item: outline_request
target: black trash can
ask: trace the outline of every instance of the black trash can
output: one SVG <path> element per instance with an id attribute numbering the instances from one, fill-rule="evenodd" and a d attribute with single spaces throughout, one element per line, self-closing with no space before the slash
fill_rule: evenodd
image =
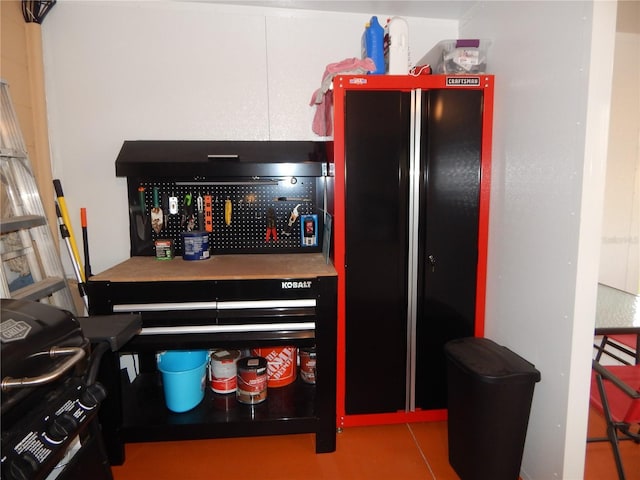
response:
<path id="1" fill-rule="evenodd" d="M 535 383 L 541 380 L 540 372 L 530 363 L 510 350 L 488 339 L 471 337 L 449 341 L 444 347 L 447 360 L 448 400 L 448 430 L 449 462 L 462 480 L 518 480 Z"/>

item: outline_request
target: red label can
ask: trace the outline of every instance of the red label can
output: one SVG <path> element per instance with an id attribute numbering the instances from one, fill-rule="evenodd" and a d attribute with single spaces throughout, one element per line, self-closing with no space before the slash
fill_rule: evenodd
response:
<path id="1" fill-rule="evenodd" d="M 304 347 L 300 349 L 300 374 L 301 378 L 305 383 L 314 384 L 316 383 L 316 351 L 315 347 Z"/>
<path id="2" fill-rule="evenodd" d="M 236 398 L 239 402 L 247 404 L 255 404 L 264 401 L 267 397 L 267 361 L 264 357 L 255 356 L 253 357 L 246 357 L 239 360 L 236 365 L 237 371 L 237 381 Z"/>
<path id="3" fill-rule="evenodd" d="M 237 372 L 236 363 L 240 357 L 240 351 L 236 350 L 214 349 L 211 354 L 209 368 L 209 378 L 210 386 L 214 392 L 224 394 L 235 392 L 237 383 Z"/>

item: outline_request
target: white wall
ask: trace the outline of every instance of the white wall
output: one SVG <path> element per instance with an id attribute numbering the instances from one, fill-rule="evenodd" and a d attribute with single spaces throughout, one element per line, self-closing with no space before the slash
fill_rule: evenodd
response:
<path id="1" fill-rule="evenodd" d="M 610 69 L 603 55 L 591 64 L 592 25 L 598 23 L 593 44 L 610 47 L 610 2 L 488 2 L 479 4 L 459 23 L 460 37 L 492 38 L 489 54 L 489 70 L 497 75 L 486 328 L 487 336 L 507 346 L 536 365 L 543 377 L 536 387 L 523 464 L 523 479 L 582 478 L 586 432 L 588 383 L 600 233 L 598 207 L 602 202 L 602 138 L 594 124 L 606 121 L 606 76 Z M 44 22 L 43 31 L 54 175 L 62 180 L 71 216 L 83 206 L 88 208 L 90 245 L 94 273 L 129 257 L 125 180 L 115 178 L 114 161 L 124 139 L 312 139 L 309 98 L 319 84 L 326 64 L 359 55 L 359 43 L 365 15 L 287 11 L 169 2 L 73 2 L 59 2 Z M 412 57 L 416 61 L 438 40 L 457 37 L 458 21 L 409 19 Z M 595 101 L 598 111 L 591 115 L 586 105 Z M 597 66 L 601 79 L 590 76 Z"/>
<path id="2" fill-rule="evenodd" d="M 600 273 L 601 282 L 629 292 L 640 293 L 640 250 L 639 246 L 640 228 L 640 87 L 640 66 L 638 62 L 629 60 L 640 58 L 640 33 L 636 32 L 620 32 L 616 34 L 611 121 L 609 131 L 610 140 L 608 153 Z M 619 9 L 618 15 L 633 15 L 632 2 L 624 2 Z M 636 4 L 635 18 L 640 22 L 640 7 Z"/>
<path id="3" fill-rule="evenodd" d="M 486 323 L 486 335 L 523 356 L 541 370 L 542 380 L 536 386 L 521 474 L 524 479 L 581 479 L 583 475 L 591 348 L 593 334 L 604 166 L 606 159 L 606 136 L 592 126 L 593 121 L 607 121 L 606 112 L 599 110 L 591 118 L 587 103 L 609 104 L 611 57 L 591 59 L 591 44 L 612 48 L 615 29 L 615 3 L 601 2 L 599 7 L 610 11 L 594 13 L 592 2 L 488 2 L 477 5 L 460 24 L 460 37 L 488 36 L 494 40 L 490 52 L 490 70 L 496 74 L 496 88 Z M 593 20 L 604 23 L 602 36 L 592 39 Z M 604 77 L 604 81 L 593 77 L 593 71 Z"/>
<path id="4" fill-rule="evenodd" d="M 92 271 L 98 273 L 129 257 L 127 206 L 125 178 L 115 178 L 114 162 L 124 140 L 146 139 L 271 140 L 296 140 L 319 139 L 310 131 L 314 109 L 308 105 L 313 92 L 319 87 L 327 64 L 360 56 L 360 38 L 368 15 L 270 9 L 198 3 L 157 1 L 129 2 L 70 1 L 57 3 L 43 24 L 44 55 L 54 178 L 61 179 L 76 239 L 81 240 L 78 209 L 86 207 Z M 455 38 L 458 21 L 409 18 L 411 54 L 416 60 L 442 38 Z M 62 253 L 69 277 L 73 272 L 66 255 Z M 372 12 L 384 20 L 386 12 Z"/>

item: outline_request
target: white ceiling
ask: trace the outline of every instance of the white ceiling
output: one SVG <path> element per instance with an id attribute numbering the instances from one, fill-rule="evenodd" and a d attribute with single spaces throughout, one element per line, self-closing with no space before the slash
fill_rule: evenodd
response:
<path id="1" fill-rule="evenodd" d="M 280 8 L 355 13 L 359 13 L 371 15 L 380 14 L 403 16 L 460 20 L 469 9 L 475 4 L 478 0 L 175 0 L 210 3 L 231 4 L 246 6 L 256 6 Z M 618 31 L 623 32 L 640 33 L 640 0 L 625 0 L 618 3 Z"/>
<path id="2" fill-rule="evenodd" d="M 383 14 L 410 17 L 419 17 L 449 19 L 460 19 L 466 11 L 473 5 L 476 1 L 440 0 L 344 0 L 216 0 L 194 0 L 204 2 L 241 5 L 296 9 L 373 14 Z"/>

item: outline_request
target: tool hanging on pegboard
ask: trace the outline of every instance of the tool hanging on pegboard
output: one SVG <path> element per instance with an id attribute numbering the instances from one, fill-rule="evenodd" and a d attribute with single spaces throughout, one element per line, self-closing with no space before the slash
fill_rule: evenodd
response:
<path id="1" fill-rule="evenodd" d="M 209 232 L 213 232 L 213 220 L 212 199 L 212 195 L 204 195 L 204 215 L 205 231 Z"/>
<path id="2" fill-rule="evenodd" d="M 196 200 L 197 220 L 197 228 L 202 231 L 205 231 L 204 208 L 203 196 L 199 195 L 198 196 Z"/>
<path id="3" fill-rule="evenodd" d="M 212 254 L 249 253 L 285 253 L 320 251 L 320 246 L 310 246 L 307 239 L 303 239 L 300 226 L 302 215 L 318 214 L 323 197 L 317 194 L 317 181 L 302 180 L 293 186 L 288 183 L 262 180 L 258 182 L 187 182 L 147 180 L 135 177 L 129 184 L 130 218 L 132 225 L 132 255 L 155 255 L 156 240 L 171 240 L 175 257 L 183 256 L 183 233 L 195 231 L 207 232 Z M 155 204 L 150 194 L 146 200 L 146 228 L 138 188 L 143 188 L 145 192 L 157 192 L 163 217 L 162 230 L 158 232 L 152 228 L 151 212 Z M 138 221 L 140 229 L 135 228 Z"/>
<path id="4" fill-rule="evenodd" d="M 137 188 L 138 194 L 138 198 L 139 208 L 135 212 L 136 231 L 139 238 L 144 241 L 148 240 L 147 233 L 147 227 L 146 204 L 145 187 L 141 185 Z"/>
<path id="5" fill-rule="evenodd" d="M 191 193 L 184 195 L 183 209 L 183 213 L 181 225 L 183 226 L 184 230 L 189 232 L 194 230 L 195 225 L 195 221 L 193 205 L 193 197 Z"/>
<path id="6" fill-rule="evenodd" d="M 151 210 L 151 225 L 154 232 L 158 234 L 162 231 L 163 227 L 164 218 L 162 209 L 160 208 L 159 197 L 159 190 L 157 186 L 153 186 L 153 202 L 154 204 Z"/>
<path id="7" fill-rule="evenodd" d="M 224 216 L 225 224 L 228 226 L 232 225 L 231 224 L 232 218 L 232 204 L 231 200 L 228 196 L 225 201 L 224 212 Z"/>
<path id="8" fill-rule="evenodd" d="M 274 208 L 271 207 L 267 209 L 266 216 L 266 234 L 265 241 L 269 241 L 271 238 L 275 241 L 279 240 L 278 239 L 277 235 L 276 220 L 276 216 Z"/>
<path id="9" fill-rule="evenodd" d="M 169 212 L 171 215 L 175 215 L 179 213 L 178 201 L 178 197 L 176 196 L 172 193 L 172 194 L 169 198 Z"/>
<path id="10" fill-rule="evenodd" d="M 169 196 L 167 193 L 163 193 L 162 196 L 162 201 L 163 221 L 163 225 L 165 228 L 169 228 L 170 208 L 169 204 L 170 206 Z"/>
<path id="11" fill-rule="evenodd" d="M 302 204 L 297 204 L 291 212 L 290 216 L 289 217 L 288 223 L 283 230 L 283 235 L 287 236 L 291 236 L 292 230 L 293 230 L 293 226 L 298 218 L 299 216 L 299 208 Z"/>

